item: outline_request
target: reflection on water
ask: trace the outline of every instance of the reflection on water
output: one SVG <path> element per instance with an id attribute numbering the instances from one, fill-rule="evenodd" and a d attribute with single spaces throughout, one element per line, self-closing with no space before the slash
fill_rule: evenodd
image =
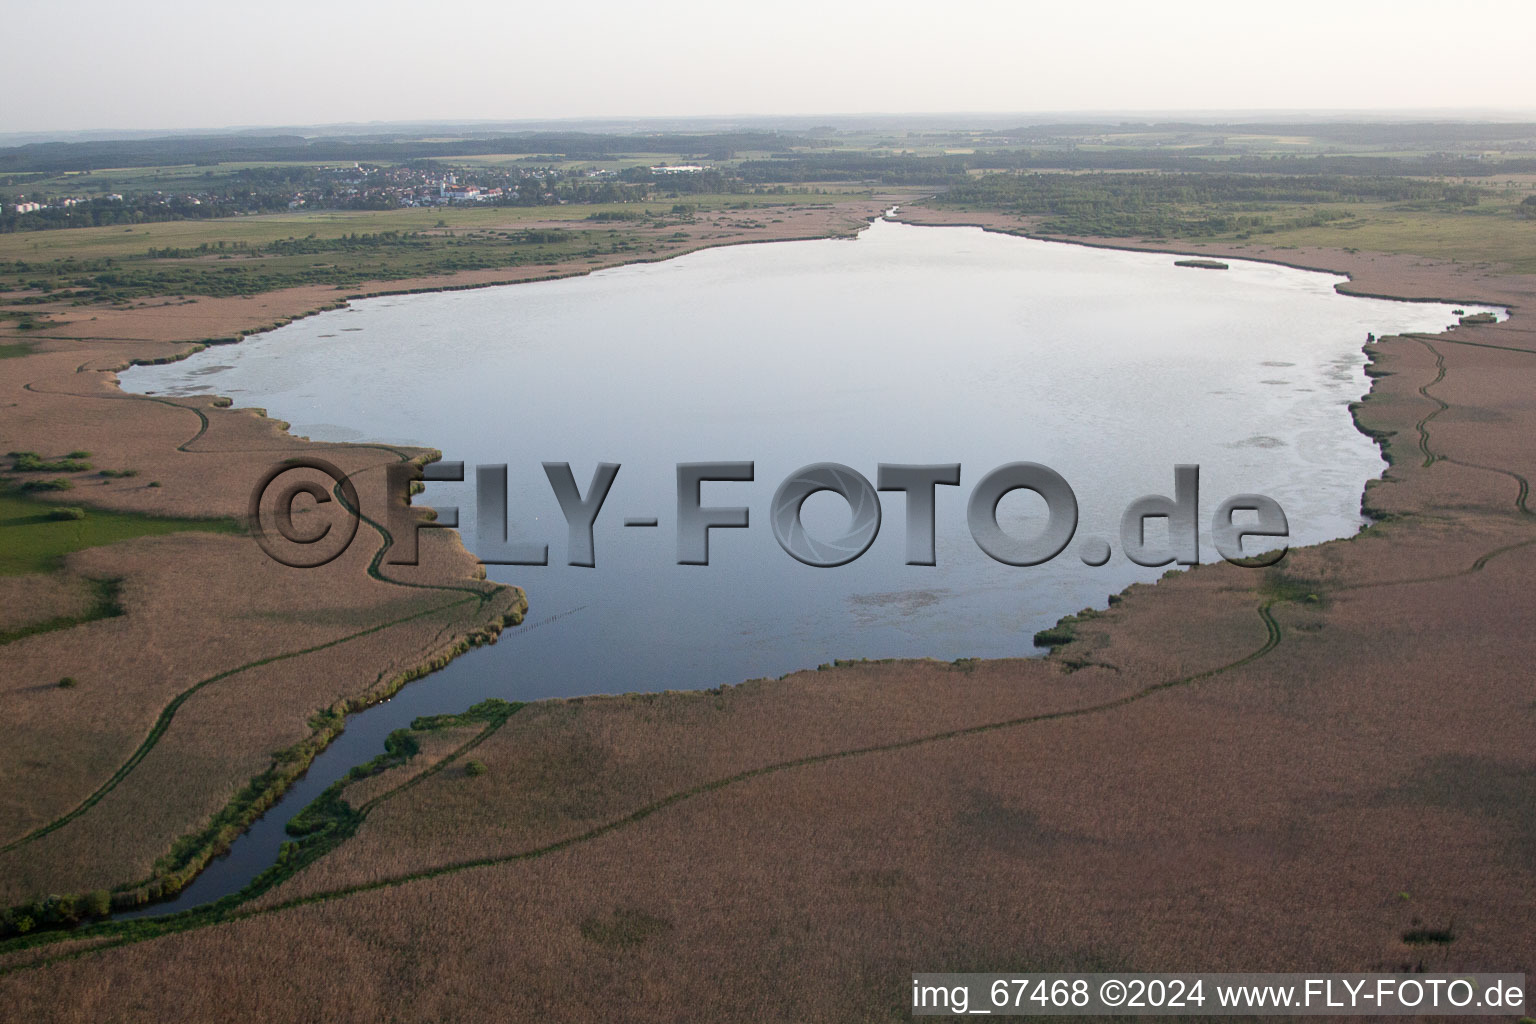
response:
<path id="1" fill-rule="evenodd" d="M 1172 492 L 1175 464 L 1200 464 L 1202 523 L 1228 494 L 1259 491 L 1282 503 L 1298 545 L 1355 533 L 1363 484 L 1383 469 L 1377 447 L 1353 427 L 1347 405 L 1366 391 L 1361 348 L 1367 334 L 1438 330 L 1455 321 L 1449 306 L 1348 298 L 1334 292 L 1337 277 L 1236 260 L 1219 274 L 1175 268 L 1170 256 L 1045 243 L 962 228 L 918 228 L 878 221 L 856 240 L 743 245 L 566 280 L 359 302 L 184 361 L 123 373 L 125 388 L 162 394 L 205 393 L 204 375 L 218 373 L 217 390 L 296 425 L 293 431 L 324 441 L 366 440 L 437 447 L 452 461 L 510 464 L 510 539 L 550 544 L 551 566 L 491 568 L 490 575 L 528 590 L 528 622 L 359 715 L 280 804 L 161 913 L 232 893 L 275 858 L 286 819 L 417 715 L 460 711 L 479 700 L 714 686 L 854 657 L 1029 655 L 1033 632 L 1161 570 L 1133 566 L 1117 551 L 1106 566 L 1091 569 L 1075 553 L 1090 538 L 1117 543 L 1120 512 L 1139 495 Z M 834 570 L 801 566 L 777 547 L 766 514 L 776 484 L 802 464 L 841 461 L 874 480 L 878 463 L 962 463 L 962 486 L 937 488 L 937 567 L 906 566 L 904 498 L 884 494 L 884 528 L 862 559 Z M 1081 509 L 1077 540 L 1052 564 L 1016 569 L 988 560 L 965 529 L 969 488 L 998 464 L 1025 460 L 1048 464 L 1072 483 Z M 676 565 L 675 465 L 682 461 L 754 460 L 754 482 L 705 484 L 704 504 L 750 507 L 750 528 L 712 532 L 709 567 Z M 623 465 L 596 525 L 596 569 L 565 566 L 566 525 L 539 463 L 565 460 L 583 486 L 601 460 Z M 429 484 L 424 502 L 459 507 L 466 542 L 474 542 L 473 471 L 467 484 Z M 1019 491 L 999 504 L 1000 524 L 1022 536 L 1038 532 L 1039 499 Z M 847 508 L 821 496 L 806 502 L 806 527 L 832 535 L 848 523 Z M 660 529 L 624 529 L 626 517 L 657 517 Z"/>
<path id="2" fill-rule="evenodd" d="M 369 440 L 437 446 L 453 461 L 509 464 L 511 538 L 550 544 L 549 567 L 491 567 L 491 576 L 526 588 L 534 621 L 582 606 L 584 611 L 500 643 L 478 688 L 458 701 L 710 686 L 850 657 L 1019 655 L 1030 653 L 1032 632 L 1160 570 L 1134 567 L 1117 552 L 1104 568 L 1088 568 L 1073 554 L 1088 537 L 1117 543 L 1119 514 L 1138 495 L 1171 492 L 1174 464 L 1199 463 L 1203 521 L 1228 494 L 1259 491 L 1283 504 L 1298 544 L 1354 533 L 1363 483 L 1383 468 L 1376 446 L 1352 427 L 1347 405 L 1366 390 L 1361 347 L 1367 334 L 1439 329 L 1455 321 L 1448 306 L 1350 298 L 1335 293 L 1336 277 L 1238 260 L 1220 274 L 1174 268 L 1172 257 L 1038 242 L 963 228 L 919 228 L 879 221 L 857 239 L 733 247 L 560 281 L 360 302 L 179 363 L 129 371 L 124 386 L 168 395 L 208 388 L 201 375 L 218 370 L 218 387 L 321 440 Z M 837 569 L 806 568 L 783 553 L 767 527 L 767 505 L 780 479 L 815 461 L 844 462 L 873 480 L 879 462 L 962 463 L 962 486 L 937 488 L 937 567 L 904 565 L 905 509 L 901 494 L 885 493 L 883 532 L 861 560 Z M 1051 465 L 1074 486 L 1082 513 L 1076 542 L 1047 566 L 1013 568 L 990 561 L 968 536 L 964 505 L 971 486 L 994 466 L 1021 459 Z M 711 532 L 711 566 L 676 566 L 675 463 L 752 459 L 755 482 L 704 484 L 704 504 L 750 507 L 751 528 Z M 540 462 L 568 461 L 583 488 L 599 460 L 623 465 L 596 526 L 596 569 L 565 566 L 566 527 Z M 429 484 L 424 502 L 459 506 L 466 540 L 474 545 L 473 472 L 465 484 Z M 999 507 L 1004 526 L 1025 535 L 1038 529 L 1039 502 L 1019 491 Z M 848 521 L 846 507 L 825 494 L 806 503 L 807 526 L 831 534 Z M 659 529 L 624 529 L 623 518 L 655 516 Z"/>

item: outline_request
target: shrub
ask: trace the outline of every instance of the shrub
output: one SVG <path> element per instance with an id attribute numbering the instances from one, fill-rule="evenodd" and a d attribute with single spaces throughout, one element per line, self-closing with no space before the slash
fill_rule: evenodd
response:
<path id="1" fill-rule="evenodd" d="M 1063 617 L 1053 626 L 1037 632 L 1034 636 L 1034 644 L 1038 647 L 1046 647 L 1054 652 L 1055 648 L 1065 646 L 1077 639 L 1076 628 L 1087 621 L 1097 617 L 1100 613 L 1090 608 L 1085 608 L 1076 614 Z"/>
<path id="2" fill-rule="evenodd" d="M 86 916 L 95 917 L 103 917 L 111 912 L 111 895 L 107 890 L 99 889 L 89 893 L 85 897 L 82 909 Z"/>
<path id="3" fill-rule="evenodd" d="M 48 480 L 29 480 L 22 485 L 25 490 L 38 491 L 59 491 L 71 489 L 73 485 L 69 480 L 60 478 Z"/>
<path id="4" fill-rule="evenodd" d="M 1034 644 L 1038 647 L 1050 647 L 1065 646 L 1075 640 L 1075 633 L 1070 626 L 1059 625 L 1038 631 L 1034 636 Z"/>
<path id="5" fill-rule="evenodd" d="M 471 777 L 483 775 L 488 772 L 488 768 L 483 762 L 476 760 L 470 760 L 465 763 L 464 770 L 465 775 Z"/>
<path id="6" fill-rule="evenodd" d="M 133 469 L 116 470 L 112 469 L 105 469 L 100 471 L 100 476 L 111 478 L 127 478 L 136 477 L 140 471 Z"/>
<path id="7" fill-rule="evenodd" d="M 9 453 L 13 461 L 13 470 L 19 472 L 78 472 L 90 469 L 89 464 L 79 460 L 88 456 L 88 452 L 72 452 L 68 458 L 51 462 L 43 460 L 37 452 L 23 451 L 16 451 Z"/>
<path id="8" fill-rule="evenodd" d="M 60 679 L 56 686 L 63 688 L 74 688 L 77 684 L 77 680 L 71 676 L 67 676 Z"/>
<path id="9" fill-rule="evenodd" d="M 87 514 L 84 509 L 77 507 L 61 507 L 52 508 L 48 514 L 50 519 L 64 521 L 85 519 Z"/>
<path id="10" fill-rule="evenodd" d="M 1416 927 L 1409 929 L 1402 934 L 1402 942 L 1412 945 L 1435 944 L 1449 944 L 1455 941 L 1456 933 L 1453 924 L 1442 928 Z"/>
<path id="11" fill-rule="evenodd" d="M 92 453 L 86 450 L 76 450 L 69 453 L 67 457 L 71 459 L 86 459 L 91 457 Z"/>
<path id="12" fill-rule="evenodd" d="M 63 924 L 73 924 L 79 919 L 78 899 L 73 893 L 52 897 L 47 907 L 45 913 L 52 923 Z"/>

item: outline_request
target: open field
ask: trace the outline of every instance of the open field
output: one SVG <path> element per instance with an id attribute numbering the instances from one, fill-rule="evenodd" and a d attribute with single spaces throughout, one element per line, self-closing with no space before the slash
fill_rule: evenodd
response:
<path id="1" fill-rule="evenodd" d="M 87 172 L 67 171 L 51 174 L 27 175 L 26 188 L 38 192 L 61 192 L 83 195 L 185 190 L 195 190 L 228 180 L 239 172 L 260 169 L 303 169 L 314 165 L 303 161 L 223 161 L 210 164 L 174 164 L 140 167 L 103 168 Z"/>
<path id="2" fill-rule="evenodd" d="M 331 211 L 253 216 L 229 220 L 183 220 L 141 225 L 0 234 L 0 299 L 9 291 L 19 325 L 34 330 L 43 306 L 77 306 L 85 302 L 120 302 L 157 295 L 249 295 L 307 285 L 349 288 L 368 281 L 404 280 L 470 271 L 628 262 L 676 254 L 680 245 L 817 236 L 838 204 L 869 202 L 864 194 L 698 195 L 663 202 L 529 207 L 432 208 L 379 211 Z"/>
<path id="3" fill-rule="evenodd" d="M 376 234 L 389 231 L 457 233 L 548 222 L 579 224 L 600 213 L 634 213 L 666 218 L 678 202 L 696 206 L 700 212 L 831 204 L 843 195 L 806 192 L 787 195 L 708 194 L 631 204 L 589 204 L 547 207 L 506 207 L 484 206 L 422 208 L 373 211 L 307 211 L 205 221 L 174 221 L 123 227 L 82 228 L 61 232 L 26 232 L 0 235 L 0 260 L 48 261 L 57 259 L 144 256 L 152 249 L 189 248 L 219 241 L 257 245 L 311 236 L 330 240 L 353 234 Z"/>
<path id="4" fill-rule="evenodd" d="M 1427 256 L 1527 273 L 1536 272 L 1536 203 L 1528 202 L 1536 192 L 1527 176 L 1463 181 L 1387 178 L 1212 176 L 1115 173 L 1063 175 L 994 176 L 968 182 L 923 205 L 934 212 L 913 215 L 961 223 L 969 213 L 975 222 L 1047 237 L 1091 237 L 1167 241 L 1181 238 L 1241 248 L 1244 242 L 1275 248 L 1319 247 Z"/>
<path id="5" fill-rule="evenodd" d="M 1516 204 L 1532 193 L 1525 187 L 1513 195 L 1501 194 L 1474 213 L 1452 214 L 1396 209 L 1389 206 L 1366 206 L 1354 210 L 1355 219 L 1310 227 L 1282 228 L 1264 239 L 1271 246 L 1345 248 L 1399 254 L 1429 254 L 1441 259 L 1507 269 L 1524 274 L 1536 273 L 1536 218 L 1518 218 L 1512 215 Z"/>

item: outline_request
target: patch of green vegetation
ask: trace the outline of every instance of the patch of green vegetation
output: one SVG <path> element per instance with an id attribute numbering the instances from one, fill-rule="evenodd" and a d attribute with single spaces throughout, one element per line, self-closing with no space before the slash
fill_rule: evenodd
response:
<path id="1" fill-rule="evenodd" d="M 30 343 L 22 342 L 0 344 L 0 359 L 17 358 L 27 355 L 32 351 L 33 347 Z"/>
<path id="2" fill-rule="evenodd" d="M 520 708 L 522 704 L 491 698 L 474 705 L 462 713 L 421 716 L 412 721 L 410 730 L 419 732 L 473 725 L 483 725 L 501 722 Z"/>
<path id="3" fill-rule="evenodd" d="M 95 510 L 82 518 L 57 519 L 54 514 L 58 507 L 31 499 L 18 491 L 0 489 L 0 576 L 52 571 L 60 565 L 63 556 L 75 551 L 148 535 L 156 535 L 190 530 L 233 534 L 244 533 L 244 527 L 231 519 L 180 519 L 101 510 Z"/>
<path id="4" fill-rule="evenodd" d="M 0 647 L 24 637 L 73 627 L 88 622 L 121 615 L 123 611 L 120 601 L 121 579 L 89 580 L 93 597 L 91 605 L 82 615 L 60 616 L 16 629 L 0 633 Z M 58 685 L 67 688 L 66 682 L 73 686 L 72 677 L 65 677 Z"/>
<path id="5" fill-rule="evenodd" d="M 343 779 L 334 784 L 286 824 L 285 829 L 289 835 L 300 838 L 320 835 L 351 822 L 355 813 L 340 795 L 347 784 L 386 771 L 403 764 L 419 752 L 419 745 L 408 729 L 397 729 L 386 736 L 384 753 L 361 765 L 354 766 Z"/>
<path id="6" fill-rule="evenodd" d="M 468 760 L 464 766 L 464 775 L 474 777 L 486 774 L 489 770 L 484 763 L 478 760 Z"/>
<path id="7" fill-rule="evenodd" d="M 83 460 L 89 456 L 89 452 L 72 452 L 67 458 L 51 461 L 44 460 L 38 453 L 29 451 L 13 451 L 8 453 L 12 460 L 12 470 L 16 472 L 47 472 L 62 473 L 87 471 L 92 467 Z"/>
<path id="8" fill-rule="evenodd" d="M 1085 608 L 1076 614 L 1063 617 L 1053 626 L 1037 632 L 1034 636 L 1034 646 L 1048 648 L 1052 653 L 1056 649 L 1071 643 L 1077 639 L 1077 627 L 1090 620 L 1104 614 L 1092 608 Z"/>
<path id="9" fill-rule="evenodd" d="M 1272 234 L 1280 230 L 1313 227 L 1356 217 L 1349 204 L 1376 202 L 1403 204 L 1412 209 L 1457 211 L 1476 206 L 1486 191 L 1473 186 L 1398 177 L 1288 176 L 1220 174 L 990 174 L 958 184 L 934 201 L 939 206 L 994 210 L 1040 218 L 1038 232 L 1105 237 L 1204 237 L 1228 235 Z"/>
<path id="10" fill-rule="evenodd" d="M 302 285 L 348 286 L 371 280 L 397 280 L 467 271 L 553 264 L 578 258 L 610 256 L 639 248 L 640 235 L 544 227 L 504 231 L 487 226 L 418 232 L 385 231 L 328 237 L 313 232 L 303 237 L 242 239 L 243 224 L 217 220 L 197 223 L 196 245 L 155 247 L 124 253 L 104 245 L 99 248 L 110 255 L 77 255 L 66 246 L 47 246 L 23 260 L 0 261 L 0 287 L 36 289 L 39 301 L 120 302 L 151 296 L 242 296 Z M 80 229 L 48 234 L 74 235 L 98 229 Z M 404 217 L 414 211 L 391 211 Z"/>
<path id="11" fill-rule="evenodd" d="M 630 908 L 616 908 L 612 914 L 606 917 L 589 917 L 581 922 L 580 931 L 584 938 L 600 946 L 611 948 L 620 948 L 636 946 L 657 935 L 666 933 L 672 929 L 671 922 L 641 910 Z"/>
<path id="12" fill-rule="evenodd" d="M 1351 222 L 1282 228 L 1262 240 L 1268 245 L 1302 247 L 1333 247 L 1419 255 L 1478 264 L 1503 264 L 1522 274 L 1536 272 L 1536 250 L 1532 221 L 1512 215 L 1519 205 L 1517 188 L 1485 189 L 1479 205 L 1455 210 L 1436 207 L 1425 209 L 1410 204 L 1364 203 L 1351 207 L 1356 216 Z"/>
<path id="13" fill-rule="evenodd" d="M 9 908 L 0 913 L 0 931 L 15 934 L 25 934 L 36 928 L 67 928 L 84 921 L 104 917 L 111 910 L 111 894 L 105 890 L 96 890 L 83 894 L 51 895 L 18 907 Z"/>
<path id="14" fill-rule="evenodd" d="M 745 197 L 732 193 L 690 195 L 688 204 L 624 202 L 531 207 L 428 208 L 290 213 L 258 217 L 228 217 L 136 225 L 125 234 L 121 228 L 87 227 L 0 235 L 0 290 L 33 290 L 15 302 L 122 302 L 150 296 L 249 295 L 299 285 L 349 286 L 371 280 L 398 280 L 459 272 L 589 260 L 640 251 L 654 240 L 645 230 L 678 207 L 717 210 L 744 199 L 770 206 L 790 205 L 788 197 Z M 570 228 L 514 224 L 532 220 L 569 222 Z"/>
<path id="15" fill-rule="evenodd" d="M 1293 573 L 1284 568 L 1286 561 L 1282 561 L 1264 571 L 1260 584 L 1260 592 L 1271 602 L 1293 602 L 1311 605 L 1320 605 L 1324 603 L 1325 586 L 1320 580 Z"/>

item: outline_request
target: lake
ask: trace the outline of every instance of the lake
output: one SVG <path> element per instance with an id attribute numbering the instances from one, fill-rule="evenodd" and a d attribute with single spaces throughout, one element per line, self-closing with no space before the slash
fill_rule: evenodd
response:
<path id="1" fill-rule="evenodd" d="M 325 441 L 372 441 L 433 447 L 469 466 L 467 483 L 430 483 L 418 503 L 459 507 L 465 542 L 475 547 L 473 465 L 509 465 L 509 538 L 549 545 L 548 566 L 489 566 L 490 577 L 526 588 L 528 622 L 357 716 L 287 796 L 173 902 L 139 911 L 160 914 L 233 892 L 274 858 L 286 819 L 417 715 L 460 711 L 477 701 L 708 687 L 807 668 L 839 658 L 1020 656 L 1034 653 L 1033 632 L 1165 569 L 1133 565 L 1119 549 L 1120 513 L 1142 494 L 1173 494 L 1175 464 L 1199 464 L 1202 560 L 1216 560 L 1208 521 L 1225 496 L 1254 491 L 1275 498 L 1287 513 L 1294 546 L 1356 533 L 1363 485 L 1385 468 L 1377 446 L 1353 427 L 1348 406 L 1368 390 L 1361 347 L 1369 334 L 1440 330 L 1456 321 L 1449 305 L 1350 298 L 1335 292 L 1341 277 L 1237 260 L 1226 271 L 1174 267 L 1175 257 L 1043 242 L 965 228 L 915 227 L 879 220 L 855 239 L 735 246 L 578 277 L 503 287 L 364 300 L 177 363 L 125 371 L 124 389 L 161 395 L 218 393 L 292 423 L 292 432 Z M 879 463 L 961 464 L 961 486 L 936 488 L 935 566 L 906 565 L 905 496 L 885 492 L 880 533 L 860 559 L 832 569 L 795 561 L 777 543 L 767 515 L 776 486 L 801 465 L 842 462 L 875 482 Z M 979 549 L 965 523 L 970 488 L 995 467 L 1020 460 L 1045 464 L 1069 481 L 1080 508 L 1076 538 L 1056 560 L 1026 568 L 1001 564 Z M 676 464 L 709 461 L 753 461 L 754 481 L 703 484 L 703 505 L 748 507 L 749 528 L 711 530 L 708 566 L 678 564 Z M 540 463 L 568 461 L 583 494 L 599 461 L 621 464 L 595 528 L 595 568 L 568 566 L 565 521 Z M 1022 538 L 1040 532 L 1044 502 L 1019 490 L 997 505 L 998 524 Z M 811 536 L 835 537 L 851 520 L 847 504 L 825 492 L 804 502 L 804 523 Z M 1114 547 L 1107 565 L 1085 565 L 1079 545 L 1099 537 Z M 626 517 L 655 517 L 657 528 L 625 527 Z"/>
<path id="2" fill-rule="evenodd" d="M 1335 276 L 1235 260 L 1225 272 L 1174 267 L 1174 257 L 1040 242 L 966 228 L 925 228 L 878 221 L 856 239 L 730 247 L 553 282 L 365 300 L 181 362 L 125 372 L 125 388 L 169 396 L 214 391 L 293 423 L 292 432 L 325 441 L 367 440 L 434 447 L 470 466 L 465 484 L 433 483 L 418 501 L 459 508 L 465 541 L 475 547 L 473 464 L 509 464 L 510 538 L 550 545 L 549 566 L 490 566 L 490 575 L 528 590 L 530 625 L 507 636 L 496 660 L 508 676 L 484 694 L 520 698 L 710 686 L 805 668 L 837 658 L 1014 656 L 1031 653 L 1033 632 L 1160 570 L 1133 565 L 1118 550 L 1119 515 L 1141 494 L 1172 493 L 1175 464 L 1199 464 L 1204 559 L 1213 560 L 1208 518 L 1226 495 L 1258 491 L 1286 509 L 1294 545 L 1355 533 L 1363 484 L 1384 468 L 1377 446 L 1353 428 L 1347 406 L 1367 390 L 1361 347 L 1369 332 L 1436 331 L 1455 321 L 1448 306 L 1342 297 Z M 780 548 L 769 525 L 768 507 L 778 483 L 803 464 L 841 462 L 875 482 L 879 463 L 961 463 L 961 486 L 936 489 L 936 566 L 905 565 L 905 496 L 885 493 L 882 531 L 861 559 L 834 569 L 801 565 Z M 1046 464 L 1070 482 L 1081 510 L 1076 542 L 1050 564 L 1018 568 L 993 561 L 976 546 L 965 523 L 969 489 L 991 469 L 1013 460 Z M 676 464 L 726 460 L 755 462 L 754 482 L 704 484 L 704 505 L 749 507 L 750 528 L 710 531 L 710 566 L 677 565 Z M 595 569 L 566 565 L 566 526 L 541 462 L 567 462 L 584 493 L 599 461 L 622 465 L 595 527 Z M 1019 490 L 999 505 L 999 523 L 1023 538 L 1039 532 L 1044 502 Z M 826 492 L 806 501 L 805 522 L 811 535 L 836 536 L 850 517 L 846 503 Z M 1115 549 L 1109 564 L 1093 569 L 1076 556 L 1083 538 L 1105 538 Z M 658 529 L 625 528 L 625 517 L 657 517 Z"/>

